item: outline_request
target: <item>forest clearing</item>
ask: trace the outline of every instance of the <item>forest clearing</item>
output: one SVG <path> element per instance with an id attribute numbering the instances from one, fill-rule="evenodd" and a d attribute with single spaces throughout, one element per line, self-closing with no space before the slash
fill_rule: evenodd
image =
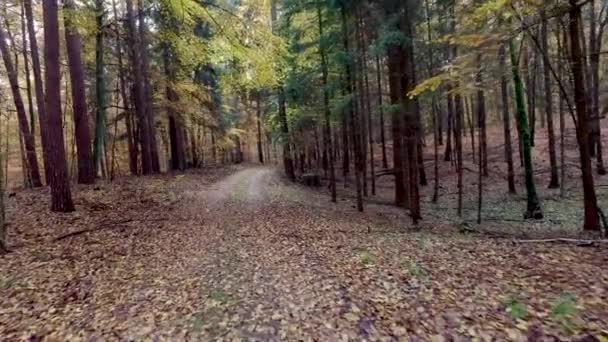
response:
<path id="1" fill-rule="evenodd" d="M 608 341 L 608 182 L 604 160 L 608 106 L 604 38 L 608 20 L 608 2 L 595 0 L 520 1 L 516 0 L 5 0 L 0 2 L 0 313 L 1 341 L 243 341 Z"/>

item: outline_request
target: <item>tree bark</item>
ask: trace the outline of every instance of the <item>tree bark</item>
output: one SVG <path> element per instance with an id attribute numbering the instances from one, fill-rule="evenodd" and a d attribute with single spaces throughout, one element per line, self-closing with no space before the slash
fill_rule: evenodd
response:
<path id="1" fill-rule="evenodd" d="M 149 73 L 150 67 L 149 62 L 147 36 L 148 32 L 147 25 L 145 20 L 144 5 L 144 0 L 138 0 L 138 11 L 139 31 L 140 53 L 142 73 L 144 88 L 145 99 L 144 103 L 145 107 L 145 116 L 149 139 L 149 144 L 152 172 L 155 173 L 160 173 L 160 164 L 158 152 L 158 145 L 156 137 L 155 117 L 153 107 L 154 100 L 151 87 Z"/>
<path id="2" fill-rule="evenodd" d="M 151 133 L 149 129 L 149 122 L 146 113 L 146 95 L 145 80 L 143 76 L 143 68 L 140 53 L 142 49 L 142 45 L 139 41 L 133 8 L 133 4 L 132 0 L 126 0 L 127 18 L 129 49 L 129 58 L 132 65 L 134 80 L 134 99 L 137 116 L 140 143 L 141 147 L 141 163 L 142 173 L 146 175 L 154 173 L 154 169 L 152 161 L 151 140 Z"/>
<path id="3" fill-rule="evenodd" d="M 361 144 L 362 140 L 358 116 L 351 102 L 348 106 L 347 111 L 349 112 L 350 122 L 350 126 L 354 150 L 355 164 L 355 179 L 357 199 L 357 207 L 358 211 L 363 212 L 362 173 L 364 167 L 362 158 L 362 148 Z M 343 36 L 343 46 L 344 50 L 347 54 L 350 53 L 349 42 L 349 34 L 347 18 L 348 14 L 344 4 L 341 8 L 341 13 Z M 346 77 L 345 81 L 346 91 L 348 95 L 352 96 L 353 92 L 353 82 L 350 62 L 347 62 L 345 68 L 345 73 Z"/>
<path id="4" fill-rule="evenodd" d="M 318 5 L 317 10 L 319 33 L 319 50 L 321 59 L 324 108 L 324 144 L 327 151 L 330 181 L 329 185 L 331 194 L 331 201 L 335 203 L 337 202 L 337 194 L 334 161 L 334 154 L 331 133 L 330 114 L 330 104 L 328 84 L 328 74 L 329 74 L 326 57 L 325 47 L 323 43 L 324 28 L 323 21 L 322 10 L 320 5 Z"/>
<path id="5" fill-rule="evenodd" d="M 49 150 L 50 154 L 49 159 L 52 172 L 50 176 L 51 200 L 51 211 L 68 212 L 74 211 L 74 205 L 72 199 L 65 155 L 65 151 L 61 110 L 61 91 L 60 54 L 58 14 L 58 9 L 57 0 L 45 0 L 43 3 L 44 38 L 44 52 L 46 64 L 46 70 L 45 77 L 47 89 L 46 98 L 46 105 L 48 124 L 48 133 L 49 141 L 54 141 Z"/>
<path id="6" fill-rule="evenodd" d="M 382 154 L 382 165 L 384 169 L 388 169 L 388 163 L 386 149 L 385 125 L 384 118 L 383 97 L 382 80 L 381 73 L 382 71 L 380 61 L 380 57 L 376 57 L 376 70 L 377 80 L 378 102 L 379 109 L 380 129 L 381 144 Z"/>
<path id="7" fill-rule="evenodd" d="M 584 226 L 585 230 L 600 231 L 599 211 L 594 185 L 589 146 L 589 129 L 587 105 L 587 99 L 584 78 L 584 62 L 581 49 L 580 34 L 581 8 L 574 0 L 570 0 L 569 22 L 570 48 L 572 73 L 574 81 L 574 95 L 576 103 L 576 107 L 578 127 L 578 137 L 582 177 L 584 197 L 584 213 L 585 211 Z"/>
<path id="8" fill-rule="evenodd" d="M 511 135 L 511 122 L 509 110 L 509 100 L 507 76 L 506 55 L 506 49 L 505 44 L 501 44 L 499 51 L 499 61 L 501 74 L 500 81 L 502 105 L 502 112 L 504 136 L 505 162 L 506 160 L 508 170 L 507 174 L 508 186 L 508 192 L 512 194 L 516 194 L 512 146 Z"/>
<path id="9" fill-rule="evenodd" d="M 543 216 L 536 190 L 533 174 L 533 168 L 531 152 L 531 141 L 527 115 L 523 83 L 521 79 L 520 72 L 518 54 L 513 40 L 509 40 L 510 57 L 512 65 L 512 70 L 515 92 L 515 96 L 517 112 L 517 125 L 522 146 L 525 171 L 525 177 L 527 196 L 527 209 L 524 215 L 524 219 L 542 219 Z"/>
<path id="10" fill-rule="evenodd" d="M 78 176 L 78 183 L 83 184 L 93 184 L 95 181 L 95 169 L 91 153 L 91 145 L 89 127 L 89 120 L 87 110 L 84 76 L 81 47 L 82 45 L 80 36 L 73 22 L 72 17 L 76 8 L 73 0 L 64 0 L 64 13 L 65 35 L 69 70 L 71 81 L 71 87 L 75 138 L 77 150 Z M 100 73 L 103 74 L 103 68 Z"/>
<path id="11" fill-rule="evenodd" d="M 545 97 L 545 111 L 547 126 L 548 141 L 549 147 L 550 171 L 550 180 L 548 188 L 559 188 L 559 182 L 557 160 L 555 145 L 555 136 L 553 120 L 553 101 L 551 79 L 550 61 L 548 56 L 549 50 L 548 45 L 548 41 L 546 12 L 542 10 L 541 15 L 542 20 L 541 27 L 541 41 L 543 52 L 541 53 L 544 57 L 543 62 L 543 74 Z"/>

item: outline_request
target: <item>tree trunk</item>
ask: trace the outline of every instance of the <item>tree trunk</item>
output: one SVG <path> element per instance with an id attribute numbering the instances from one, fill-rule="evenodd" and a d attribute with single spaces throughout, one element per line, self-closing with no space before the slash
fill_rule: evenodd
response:
<path id="1" fill-rule="evenodd" d="M 504 133 L 504 138 L 505 160 L 507 164 L 508 172 L 507 171 L 508 189 L 509 193 L 516 194 L 512 147 L 511 134 L 511 129 L 510 122 L 511 124 L 509 109 L 509 101 L 506 60 L 506 48 L 504 44 L 501 44 L 499 51 L 499 61 L 501 74 L 500 81 L 502 104 L 502 113 Z"/>
<path id="2" fill-rule="evenodd" d="M 23 3 L 27 20 L 27 24 L 28 38 L 30 46 L 30 51 L 32 62 L 32 66 L 34 78 L 34 86 L 36 98 L 36 104 L 38 111 L 38 116 L 43 156 L 43 161 L 45 173 L 45 180 L 48 185 L 50 182 L 50 176 L 51 172 L 49 159 L 50 151 L 49 153 L 50 145 L 47 136 L 47 119 L 45 107 L 45 97 L 43 87 L 42 75 L 36 33 L 34 26 L 34 21 L 33 17 L 32 4 L 31 0 L 23 0 Z"/>
<path id="3" fill-rule="evenodd" d="M 58 15 L 58 11 L 57 0 L 44 0 L 43 5 L 44 33 L 44 52 L 46 64 L 46 70 L 45 79 L 47 88 L 46 101 L 46 105 L 48 124 L 48 133 L 49 141 L 54 141 L 49 151 L 50 153 L 49 159 L 52 172 L 50 176 L 51 200 L 51 211 L 68 212 L 75 210 L 71 194 L 65 154 L 64 140 L 62 128 L 61 101 L 61 92 L 60 53 Z"/>
<path id="4" fill-rule="evenodd" d="M 569 23 L 570 46 L 572 72 L 574 81 L 574 94 L 575 96 L 578 127 L 578 136 L 581 167 L 584 197 L 584 206 L 585 210 L 584 227 L 585 230 L 600 231 L 599 213 L 594 184 L 589 147 L 588 143 L 589 129 L 585 84 L 584 79 L 584 62 L 581 49 L 580 34 L 581 9 L 575 0 L 570 0 L 571 7 L 569 13 L 570 25 Z"/>
<path id="5" fill-rule="evenodd" d="M 149 64 L 148 47 L 147 37 L 148 33 L 147 25 L 145 19 L 144 7 L 143 0 L 138 0 L 139 41 L 140 45 L 141 73 L 143 81 L 144 93 L 145 118 L 146 128 L 148 132 L 149 140 L 150 160 L 153 173 L 160 173 L 160 164 L 158 152 L 158 146 L 156 136 L 155 120 L 153 106 L 154 101 L 149 73 L 150 68 Z"/>
<path id="6" fill-rule="evenodd" d="M 103 168 L 103 157 L 105 153 L 106 137 L 106 89 L 104 51 L 104 23 L 105 9 L 103 0 L 95 0 L 95 4 L 96 32 L 95 36 L 96 40 L 95 49 L 95 96 L 96 100 L 95 107 L 95 124 L 93 150 L 93 156 L 95 171 L 98 174 L 104 175 Z"/>
<path id="7" fill-rule="evenodd" d="M 139 139 L 142 153 L 141 162 L 142 174 L 147 175 L 154 173 L 151 148 L 151 136 L 148 121 L 146 114 L 146 89 L 144 84 L 145 80 L 143 76 L 143 68 L 140 54 L 142 46 L 138 38 L 137 30 L 133 8 L 132 0 L 126 0 L 127 18 L 129 49 L 129 58 L 131 62 L 134 79 L 134 102 L 137 115 L 137 119 L 139 134 Z"/>
<path id="8" fill-rule="evenodd" d="M 257 143 L 258 157 L 258 161 L 262 164 L 264 164 L 264 156 L 262 144 L 262 140 L 261 117 L 261 91 L 257 89 L 256 94 L 256 113 L 257 135 Z"/>
<path id="9" fill-rule="evenodd" d="M 323 42 L 324 29 L 322 12 L 320 4 L 318 5 L 317 10 L 319 33 L 319 50 L 321 59 L 323 92 L 324 98 L 324 144 L 327 151 L 330 181 L 329 185 L 331 194 L 331 201 L 335 203 L 337 202 L 337 194 L 334 161 L 334 156 L 331 132 L 330 115 L 331 117 L 328 83 L 328 68 L 326 58 L 325 46 Z"/>
<path id="10" fill-rule="evenodd" d="M 0 49 L 9 81 L 15 107 L 17 114 L 20 130 L 23 135 L 29 174 L 33 187 L 38 187 L 42 186 L 36 153 L 34 140 L 27 120 L 27 116 L 24 104 L 21 95 L 17 72 L 11 59 L 11 54 L 7 45 L 6 34 L 1 25 L 0 28 Z"/>
<path id="11" fill-rule="evenodd" d="M 76 8 L 73 0 L 64 0 L 64 13 L 65 35 L 69 70 L 71 81 L 71 86 L 75 139 L 77 150 L 78 172 L 78 183 L 83 184 L 93 184 L 95 181 L 95 169 L 91 153 L 91 144 L 89 128 L 89 120 L 87 110 L 83 65 L 81 55 L 81 39 L 76 27 L 71 19 Z M 103 79 L 103 64 L 101 70 L 97 70 L 96 74 L 101 74 Z"/>
<path id="12" fill-rule="evenodd" d="M 30 67 L 28 54 L 27 39 L 27 33 L 25 13 L 24 1 L 21 1 L 21 22 L 22 44 L 22 53 L 24 61 L 24 68 L 26 83 L 28 106 L 30 129 L 35 146 L 36 127 L 35 120 L 36 122 L 33 100 L 32 87 L 30 75 Z"/>
<path id="13" fill-rule="evenodd" d="M 382 165 L 384 169 L 388 169 L 388 163 L 386 149 L 385 125 L 384 120 L 383 95 L 382 83 L 380 57 L 376 57 L 376 70 L 377 80 L 378 102 L 379 109 L 380 127 L 381 146 L 382 152 Z"/>
<path id="14" fill-rule="evenodd" d="M 542 219 L 543 216 L 536 190 L 533 174 L 533 168 L 531 152 L 531 141 L 527 115 L 523 83 L 520 76 L 520 72 L 518 56 L 514 41 L 510 39 L 509 43 L 510 57 L 512 65 L 512 70 L 515 93 L 517 116 L 517 124 L 523 151 L 527 197 L 527 209 L 524 215 L 524 219 Z"/>
<path id="15" fill-rule="evenodd" d="M 557 160 L 555 146 L 555 137 L 553 121 L 553 99 L 552 94 L 550 62 L 548 55 L 549 51 L 548 45 L 547 22 L 545 11 L 541 11 L 541 18 L 543 19 L 541 25 L 541 36 L 542 52 L 539 52 L 544 56 L 543 63 L 543 74 L 545 97 L 545 111 L 547 126 L 548 141 L 549 147 L 550 171 L 550 180 L 548 188 L 559 188 L 559 182 Z"/>
<path id="16" fill-rule="evenodd" d="M 559 118 L 560 140 L 560 173 L 561 177 L 560 190 L 560 197 L 565 199 L 566 193 L 565 185 L 566 181 L 565 172 L 566 168 L 565 161 L 565 94 L 560 91 L 559 96 Z M 567 45 L 567 36 L 564 30 L 560 39 L 561 28 L 558 23 L 556 23 L 557 41 L 557 46 L 558 52 L 557 56 L 558 74 L 560 78 L 564 77 L 565 72 L 563 64 L 565 61 L 565 53 L 563 50 Z"/>
<path id="17" fill-rule="evenodd" d="M 599 104 L 599 82 L 600 77 L 599 72 L 601 47 L 602 45 L 602 35 L 604 26 L 600 25 L 598 33 L 597 24 L 597 20 L 595 6 L 595 1 L 591 0 L 589 6 L 589 17 L 590 23 L 589 32 L 589 67 L 590 89 L 589 93 L 591 97 L 591 131 L 590 135 L 592 141 L 595 145 L 595 149 L 597 161 L 597 171 L 599 175 L 606 175 L 606 170 L 603 161 L 603 147 L 601 135 L 601 118 Z M 590 148 L 593 150 L 593 146 Z"/>
<path id="18" fill-rule="evenodd" d="M 477 84 L 478 88 L 477 95 L 477 115 L 479 130 L 479 159 L 481 160 L 482 170 L 483 177 L 488 177 L 489 175 L 487 153 L 487 144 L 486 121 L 486 114 L 485 95 L 483 86 L 483 74 L 484 70 L 482 60 L 482 55 L 478 54 L 477 58 L 479 69 L 477 76 Z"/>
<path id="19" fill-rule="evenodd" d="M 362 140 L 358 116 L 351 103 L 346 110 L 349 112 L 350 122 L 350 127 L 352 134 L 352 138 L 354 150 L 355 164 L 355 179 L 357 199 L 357 207 L 358 211 L 363 212 L 362 173 L 364 167 L 362 158 L 362 148 L 361 144 Z M 349 35 L 346 9 L 343 4 L 341 8 L 341 13 L 343 36 L 343 46 L 344 50 L 347 54 L 350 53 L 349 44 Z M 347 61 L 345 69 L 346 81 L 345 79 L 346 90 L 347 94 L 353 94 L 353 82 L 350 63 Z"/>

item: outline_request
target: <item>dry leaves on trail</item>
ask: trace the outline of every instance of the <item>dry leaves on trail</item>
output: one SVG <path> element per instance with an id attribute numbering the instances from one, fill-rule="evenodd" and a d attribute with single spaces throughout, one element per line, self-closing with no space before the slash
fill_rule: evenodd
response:
<path id="1" fill-rule="evenodd" d="M 539 340 L 543 337 L 563 340 L 606 339 L 608 326 L 608 254 L 605 248 L 542 244 L 516 245 L 509 241 L 462 234 L 422 225 L 420 232 L 406 228 L 407 216 L 398 210 L 370 206 L 365 214 L 356 213 L 347 200 L 331 205 L 325 195 L 283 182 L 272 169 L 246 168 L 222 179 L 223 169 L 172 177 L 127 179 L 95 189 L 82 187 L 77 194 L 78 213 L 52 216 L 42 206 L 42 193 L 21 192 L 9 203 L 15 251 L 2 259 L 0 285 L 0 334 L 10 340 L 40 337 L 52 339 L 163 340 L 387 340 Z"/>

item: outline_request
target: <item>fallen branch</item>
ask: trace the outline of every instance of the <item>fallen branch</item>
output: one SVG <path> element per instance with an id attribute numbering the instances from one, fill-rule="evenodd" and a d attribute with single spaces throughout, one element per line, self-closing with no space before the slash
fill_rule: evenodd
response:
<path id="1" fill-rule="evenodd" d="M 55 241 L 60 241 L 66 239 L 70 237 L 81 235 L 90 232 L 101 230 L 105 228 L 112 228 L 132 221 L 132 219 L 125 219 L 125 220 L 114 222 L 107 223 L 93 228 L 88 228 L 71 232 L 61 235 L 56 238 L 55 237 Z"/>
<path id="2" fill-rule="evenodd" d="M 514 242 L 519 243 L 559 243 L 574 244 L 578 246 L 594 246 L 599 245 L 604 243 L 608 243 L 608 239 L 596 240 L 586 240 L 566 238 L 557 238 L 555 239 L 547 239 L 525 240 L 514 240 Z"/>
<path id="3" fill-rule="evenodd" d="M 130 219 L 119 220 L 121 221 L 110 222 L 98 225 L 92 228 L 88 228 L 67 233 L 59 236 L 54 239 L 56 241 L 60 241 L 66 239 L 70 237 L 76 236 L 91 232 L 99 231 L 104 229 L 108 229 L 115 228 L 130 222 L 137 221 L 155 222 L 158 221 L 164 221 L 168 220 L 164 218 L 156 219 L 136 219 L 128 218 Z"/>

